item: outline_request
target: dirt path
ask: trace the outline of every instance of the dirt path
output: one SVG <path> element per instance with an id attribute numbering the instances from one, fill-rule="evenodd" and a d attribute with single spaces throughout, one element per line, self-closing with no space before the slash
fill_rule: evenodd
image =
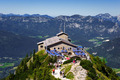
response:
<path id="1" fill-rule="evenodd" d="M 68 72 L 72 72 L 74 75 L 74 79 L 72 80 L 86 80 L 87 72 L 86 70 L 81 67 L 83 66 L 80 66 L 80 62 L 78 62 L 72 66 L 70 71 Z"/>
<path id="2" fill-rule="evenodd" d="M 66 78 L 65 77 L 64 79 L 62 75 L 60 75 L 60 71 L 66 66 L 70 64 L 72 65 L 72 66 L 69 72 L 66 73 L 66 74 L 70 72 L 72 72 L 74 76 L 74 79 L 72 80 L 86 80 L 87 75 L 87 71 L 86 70 L 81 67 L 83 66 L 80 66 L 80 61 L 78 61 L 78 62 L 74 64 L 75 63 L 70 63 L 62 66 L 61 68 L 55 69 L 55 73 L 53 74 L 52 72 L 52 75 L 56 78 L 58 78 L 62 80 L 71 80 Z"/>
<path id="3" fill-rule="evenodd" d="M 62 77 L 64 76 L 60 75 L 60 70 L 62 69 L 59 68 L 57 69 L 55 69 L 55 73 L 53 74 L 52 72 L 52 75 L 56 78 L 58 78 L 62 80 L 70 80 Z"/>
<path id="4" fill-rule="evenodd" d="M 55 68 L 55 73 L 53 74 L 52 72 L 52 75 L 56 78 L 58 78 L 62 80 L 70 80 L 62 77 L 64 76 L 60 75 L 60 72 L 62 68 L 57 68 L 56 70 Z M 62 63 L 65 61 L 67 60 L 62 60 Z"/>

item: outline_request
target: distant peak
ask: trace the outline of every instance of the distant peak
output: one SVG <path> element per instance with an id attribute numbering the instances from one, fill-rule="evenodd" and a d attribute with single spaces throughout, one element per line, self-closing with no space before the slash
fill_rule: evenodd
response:
<path id="1" fill-rule="evenodd" d="M 107 17 L 112 16 L 108 13 L 101 14 L 103 13 L 96 15 L 97 16 L 102 16 Z"/>
<path id="2" fill-rule="evenodd" d="M 83 17 L 81 15 L 77 14 L 73 15 L 70 17 Z"/>
<path id="3" fill-rule="evenodd" d="M 19 14 L 15 14 L 11 13 L 7 14 L 0 13 L 0 16 L 22 16 L 26 17 L 30 16 L 37 17 L 41 17 L 50 18 L 54 18 L 50 16 L 49 15 L 45 15 L 35 14 L 22 14 L 24 15 Z"/>

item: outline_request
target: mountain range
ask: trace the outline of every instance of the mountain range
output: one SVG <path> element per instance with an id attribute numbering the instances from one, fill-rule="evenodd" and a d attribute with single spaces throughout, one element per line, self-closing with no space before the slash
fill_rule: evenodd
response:
<path id="1" fill-rule="evenodd" d="M 0 13 L 0 57 L 23 57 L 28 53 L 29 53 L 34 50 L 35 48 L 37 52 L 37 42 L 41 41 L 47 38 L 54 36 L 62 30 L 66 32 L 69 36 L 71 39 L 73 44 L 80 45 L 81 45 L 84 47 L 88 47 L 90 48 L 88 52 L 93 53 L 93 52 L 98 53 L 95 55 L 106 58 L 107 62 L 107 65 L 114 68 L 120 68 L 119 66 L 120 62 L 119 54 L 120 50 L 119 44 L 120 38 L 120 16 L 111 16 L 111 15 L 107 13 L 103 14 L 99 14 L 95 16 L 86 16 L 78 15 L 66 16 L 62 15 L 60 16 L 52 17 L 48 15 L 44 15 L 34 14 L 33 15 L 27 14 L 22 15 L 16 14 L 4 14 Z M 102 46 L 101 44 L 96 47 L 96 41 L 94 42 L 90 42 L 90 40 L 94 40 L 93 41 L 97 38 L 101 38 L 100 41 L 102 40 Z M 101 39 L 106 39 L 111 41 L 105 42 Z M 1 73 L 3 75 L 0 75 L 5 77 L 3 73 Z M 8 69 L 6 73 L 8 73 L 9 69 Z"/>
<path id="2" fill-rule="evenodd" d="M 65 16 L 58 16 L 54 18 L 49 16 L 49 18 L 47 15 L 47 17 L 43 15 L 42 16 L 37 14 L 32 15 L 28 15 L 26 14 L 21 16 L 21 15 L 13 15 L 7 14 L 9 15 L 1 15 L 0 18 L 0 30 L 3 30 L 12 32 L 16 34 L 24 35 L 29 36 L 38 36 L 40 35 L 45 36 L 49 34 L 49 36 L 52 36 L 59 32 L 60 30 L 64 30 L 64 26 L 66 27 L 65 32 L 72 36 L 72 39 L 75 40 L 79 37 L 79 36 L 75 35 L 79 33 L 81 38 L 85 40 L 88 39 L 93 38 L 97 36 L 103 36 L 114 37 L 118 37 L 120 33 L 119 20 L 118 18 L 112 17 L 110 16 L 112 15 L 104 14 L 100 14 L 96 16 L 83 16 L 79 15 Z M 74 34 L 74 38 L 73 36 Z"/>
<path id="3" fill-rule="evenodd" d="M 49 34 L 49 36 L 53 36 L 61 30 L 64 30 L 64 25 L 65 27 L 65 32 L 69 34 L 72 39 L 72 40 L 76 40 L 79 37 L 80 37 L 85 40 L 88 39 L 93 38 L 97 36 L 103 36 L 114 37 L 118 37 L 120 33 L 119 30 L 120 32 L 119 22 L 113 22 L 109 20 L 105 20 L 103 19 L 97 18 L 98 14 L 95 18 L 95 16 L 83 16 L 79 15 L 65 16 L 59 16 L 52 18 L 49 16 L 50 17 L 45 17 L 40 15 L 34 16 L 36 14 L 32 15 L 25 16 L 25 15 L 20 16 L 16 15 L 12 16 L 14 15 L 8 16 L 7 14 L 6 16 L 2 15 L 0 17 L 0 30 L 3 30 L 15 33 L 16 34 L 24 35 L 29 36 L 38 36 L 40 35 L 45 36 Z M 80 36 L 76 35 L 76 34 L 80 34 Z M 102 14 L 103 16 L 105 15 L 103 14 Z M 101 15 L 100 13 L 99 15 Z M 74 34 L 74 38 L 73 36 Z"/>
<path id="4" fill-rule="evenodd" d="M 53 17 L 46 15 L 33 14 L 33 15 L 26 14 L 22 15 L 10 14 L 2 14 L 1 12 L 0 17 L 0 45 L 1 43 L 0 48 L 1 53 L 0 56 L 13 56 L 11 55 L 14 51 L 14 56 L 18 55 L 19 56 L 24 56 L 28 51 L 32 51 L 33 49 L 37 49 L 37 45 L 36 43 L 44 39 L 54 36 L 59 32 L 62 30 L 66 32 L 69 36 L 74 44 L 79 45 L 81 45 L 85 47 L 91 47 L 95 46 L 93 43 L 89 42 L 89 39 L 93 39 L 97 37 L 108 37 L 108 39 L 112 39 L 120 37 L 120 17 L 118 16 L 111 16 L 111 15 L 107 13 L 103 14 L 99 14 L 95 16 L 86 16 L 78 15 L 66 16 L 60 15 L 62 16 Z M 115 53 L 110 53 L 113 54 Z M 25 50 L 26 48 L 26 52 Z M 117 57 L 117 54 L 116 55 Z"/>

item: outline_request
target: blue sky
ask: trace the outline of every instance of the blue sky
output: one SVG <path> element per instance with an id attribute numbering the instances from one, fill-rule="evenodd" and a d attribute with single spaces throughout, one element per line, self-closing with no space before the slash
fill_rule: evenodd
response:
<path id="1" fill-rule="evenodd" d="M 39 14 L 44 15 L 46 14 L 51 16 L 66 15 L 70 15 L 79 14 L 84 16 L 91 15 L 96 15 L 100 13 L 109 13 L 114 16 L 120 15 L 120 0 L 0 0 L 0 13 L 9 14 L 9 13 L 20 14 Z"/>

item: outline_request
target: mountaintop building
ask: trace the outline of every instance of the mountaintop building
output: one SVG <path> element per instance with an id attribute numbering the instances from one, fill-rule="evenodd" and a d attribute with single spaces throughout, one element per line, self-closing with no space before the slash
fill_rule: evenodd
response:
<path id="1" fill-rule="evenodd" d="M 56 36 L 49 38 L 43 41 L 37 43 L 38 45 L 38 51 L 43 50 L 47 50 L 45 49 L 49 50 L 53 50 L 56 49 L 58 51 L 64 50 L 65 49 L 69 52 L 71 52 L 73 48 L 74 48 L 78 47 L 70 42 L 72 41 L 69 39 L 67 34 L 62 31 L 60 33 L 56 34 Z"/>
<path id="2" fill-rule="evenodd" d="M 89 59 L 89 56 L 88 55 L 84 50 L 82 46 L 78 46 L 74 44 L 72 44 L 70 38 L 68 36 L 68 34 L 67 34 L 62 31 L 60 33 L 56 34 L 56 36 L 49 38 L 43 41 L 37 43 L 38 45 L 38 51 L 45 50 L 46 52 L 47 53 L 51 56 L 57 56 L 61 58 L 67 55 L 68 57 L 75 56 L 84 58 Z"/>

